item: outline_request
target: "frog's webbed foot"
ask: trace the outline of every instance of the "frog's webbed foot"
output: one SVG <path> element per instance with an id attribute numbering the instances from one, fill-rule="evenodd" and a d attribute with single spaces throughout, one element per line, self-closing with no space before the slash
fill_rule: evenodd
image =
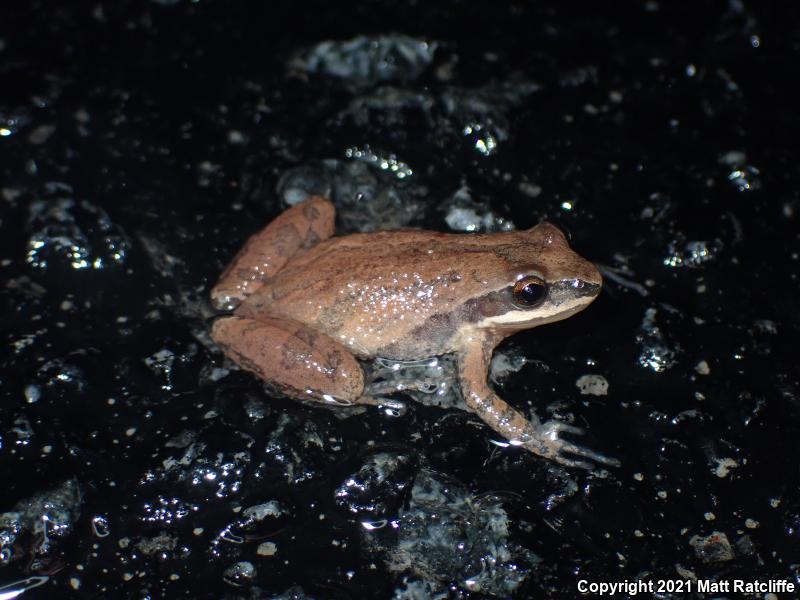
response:
<path id="1" fill-rule="evenodd" d="M 408 410 L 405 402 L 386 396 L 406 392 L 417 392 L 430 395 L 436 393 L 439 388 L 438 383 L 428 379 L 380 379 L 368 381 L 365 387 L 365 396 L 371 397 L 369 401 L 362 399 L 361 402 L 365 404 L 372 404 L 382 409 L 391 416 L 403 416 Z"/>
<path id="2" fill-rule="evenodd" d="M 528 450 L 552 460 L 564 466 L 581 468 L 591 470 L 597 465 L 616 467 L 621 464 L 619 460 L 596 452 L 562 438 L 560 434 L 580 435 L 584 433 L 583 429 L 558 421 L 553 420 L 542 423 L 531 423 L 529 428 L 515 441 L 515 445 L 520 445 Z"/>
<path id="3" fill-rule="evenodd" d="M 361 403 L 366 404 L 371 404 L 378 407 L 380 409 L 386 414 L 393 417 L 400 417 L 405 415 L 407 411 L 407 407 L 406 403 L 395 399 L 384 397 L 362 397 Z"/>
<path id="4" fill-rule="evenodd" d="M 372 381 L 366 383 L 365 392 L 370 395 L 376 396 L 406 392 L 419 392 L 425 394 L 435 394 L 439 388 L 439 383 L 425 379 L 417 379 L 419 380 L 395 381 L 390 380 Z"/>

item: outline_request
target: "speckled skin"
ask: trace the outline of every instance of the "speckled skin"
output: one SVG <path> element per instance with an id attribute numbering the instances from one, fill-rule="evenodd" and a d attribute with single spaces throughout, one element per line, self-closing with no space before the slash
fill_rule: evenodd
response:
<path id="1" fill-rule="evenodd" d="M 588 305 L 599 293 L 602 280 L 595 266 L 571 251 L 561 231 L 546 222 L 529 230 L 489 234 L 449 234 L 419 230 L 386 231 L 332 238 L 334 210 L 328 199 L 314 197 L 286 211 L 248 242 L 211 292 L 216 307 L 235 310 L 233 316 L 217 319 L 211 335 L 229 357 L 290 397 L 348 404 L 377 402 L 364 394 L 364 374 L 355 358 L 418 359 L 453 352 L 457 353 L 461 386 L 467 405 L 489 425 L 513 444 L 570 466 L 590 467 L 589 459 L 610 465 L 614 461 L 558 438 L 559 431 L 578 431 L 565 424 L 530 421 L 505 403 L 486 384 L 487 371 L 494 347 L 511 333 L 568 317 Z M 548 294 L 542 303 L 527 309 L 515 301 L 512 290 L 516 281 L 532 274 L 547 282 Z"/>

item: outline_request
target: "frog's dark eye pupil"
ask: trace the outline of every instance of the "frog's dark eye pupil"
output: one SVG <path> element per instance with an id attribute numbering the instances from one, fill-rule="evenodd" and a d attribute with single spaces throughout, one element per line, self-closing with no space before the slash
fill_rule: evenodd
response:
<path id="1" fill-rule="evenodd" d="M 542 302 L 546 296 L 547 290 L 547 285 L 543 280 L 537 277 L 527 277 L 520 280 L 515 284 L 513 294 L 515 301 L 520 305 L 526 307 L 532 307 Z"/>

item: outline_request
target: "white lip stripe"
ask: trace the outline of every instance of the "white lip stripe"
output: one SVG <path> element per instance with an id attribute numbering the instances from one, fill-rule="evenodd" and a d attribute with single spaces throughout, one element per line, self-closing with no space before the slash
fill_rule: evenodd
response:
<path id="1" fill-rule="evenodd" d="M 566 302 L 556 306 L 543 307 L 529 310 L 513 310 L 500 315 L 485 318 L 476 324 L 477 328 L 510 326 L 523 324 L 532 326 L 557 321 L 572 315 L 586 307 L 594 298 L 584 298 L 575 298 L 572 302 Z"/>

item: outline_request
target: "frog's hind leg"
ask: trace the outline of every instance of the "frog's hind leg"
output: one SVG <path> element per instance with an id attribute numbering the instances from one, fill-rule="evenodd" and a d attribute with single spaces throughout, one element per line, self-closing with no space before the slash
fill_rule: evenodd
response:
<path id="1" fill-rule="evenodd" d="M 232 310 L 247 297 L 259 289 L 265 280 L 271 277 L 291 259 L 319 242 L 332 236 L 334 232 L 335 210 L 329 199 L 317 196 L 313 196 L 305 201 L 286 210 L 259 232 L 252 236 L 226 269 L 211 292 L 212 303 L 217 310 Z"/>
<path id="2" fill-rule="evenodd" d="M 364 404 L 375 404 L 372 398 L 364 396 L 364 375 L 361 366 L 347 348 L 335 340 L 296 322 L 273 318 L 253 319 L 234 316 L 219 318 L 213 325 L 211 336 L 225 354 L 241 367 L 259 376 L 283 394 L 293 398 L 341 405 Z"/>

